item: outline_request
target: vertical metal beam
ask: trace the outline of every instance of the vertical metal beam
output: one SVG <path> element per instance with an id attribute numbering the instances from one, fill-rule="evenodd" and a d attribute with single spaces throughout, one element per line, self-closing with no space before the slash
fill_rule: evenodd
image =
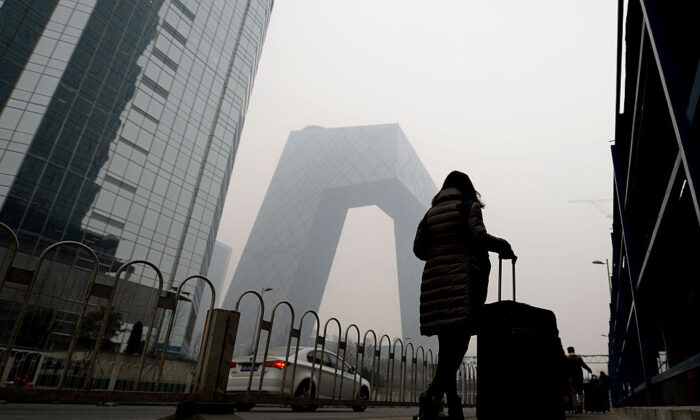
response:
<path id="1" fill-rule="evenodd" d="M 642 23 L 640 34 L 639 48 L 635 93 L 635 98 L 632 116 L 632 120 L 629 132 L 629 148 L 627 170 L 623 197 L 623 209 L 627 207 L 628 194 L 631 177 L 631 169 L 633 161 L 634 149 L 639 130 L 635 129 L 640 125 L 643 118 L 643 106 L 646 90 L 646 79 L 647 73 L 646 66 L 643 66 L 644 62 L 644 42 L 646 35 L 645 27 Z"/>
<path id="2" fill-rule="evenodd" d="M 624 248 L 620 251 L 626 256 L 627 266 L 627 270 L 629 277 L 629 285 L 631 293 L 635 319 L 640 354 L 642 361 L 642 371 L 644 380 L 647 400 L 647 404 L 651 406 L 652 400 L 650 377 L 647 364 L 648 356 L 648 337 L 644 317 L 644 313 L 641 307 L 636 287 L 638 276 L 638 272 L 636 262 L 636 256 L 630 236 L 630 228 L 620 198 L 625 195 L 618 163 L 613 146 L 612 150 L 613 158 L 614 179 L 616 188 L 619 220 L 622 232 L 622 242 Z"/>
<path id="3" fill-rule="evenodd" d="M 639 290 L 648 264 L 650 260 L 652 251 L 661 226 L 662 221 L 665 214 L 672 191 L 676 181 L 682 159 L 680 153 L 678 153 L 667 186 L 652 234 L 639 274 L 636 284 L 637 291 Z"/>
<path id="4" fill-rule="evenodd" d="M 615 296 L 614 305 L 611 305 L 611 328 L 609 340 L 609 371 L 612 384 L 612 401 L 615 406 L 619 406 L 621 398 L 621 382 L 620 361 L 621 345 L 624 335 L 624 331 L 620 321 L 623 317 L 619 314 L 625 307 L 624 297 L 620 292 L 619 286 L 621 265 L 619 262 L 619 256 L 621 253 L 621 247 L 615 246 L 615 239 L 613 234 L 611 234 L 611 240 L 613 243 L 613 250 L 612 291 L 611 295 Z"/>
<path id="5" fill-rule="evenodd" d="M 627 321 L 631 312 L 635 306 L 631 302 L 627 311 L 627 303 L 624 295 L 622 291 L 623 258 L 625 254 L 624 249 L 624 241 L 623 236 L 621 234 L 617 244 L 613 243 L 613 275 L 614 276 L 613 289 L 618 297 L 614 312 L 615 318 L 615 341 L 613 348 L 615 353 L 613 358 L 617 369 L 616 373 L 619 392 L 618 404 L 622 401 L 622 383 L 625 382 L 619 378 L 626 380 L 629 377 L 624 374 L 626 368 L 622 356 L 627 338 Z M 616 164 L 616 145 L 611 146 L 611 155 L 613 162 L 613 169 L 619 171 L 619 167 Z M 625 194 L 617 191 L 617 186 L 614 184 L 615 200 L 616 205 L 619 209 L 621 205 L 619 198 Z M 612 237 L 612 239 L 614 243 L 616 238 Z M 618 179 L 623 179 L 621 174 Z M 618 217 L 622 216 L 618 213 Z"/>
<path id="6" fill-rule="evenodd" d="M 5 261 L 0 263 L 0 268 L 3 270 L 0 273 L 0 290 L 2 290 L 5 281 L 8 273 L 9 273 L 13 264 L 19 247 L 19 243 L 16 235 L 12 229 L 4 223 L 0 222 L 0 231 L 4 231 L 9 238 L 10 243 L 10 247 L 8 253 L 5 257 Z"/>
<path id="7" fill-rule="evenodd" d="M 686 177 L 697 219 L 700 224 L 700 205 L 698 201 L 698 193 L 696 189 L 696 182 L 700 182 L 700 164 L 698 160 L 698 150 L 691 140 L 689 122 L 684 117 L 687 111 L 687 102 L 686 92 L 682 85 L 678 60 L 672 53 L 671 42 L 665 31 L 664 23 L 658 9 L 657 0 L 639 0 L 659 74 L 675 135 L 683 161 Z"/>

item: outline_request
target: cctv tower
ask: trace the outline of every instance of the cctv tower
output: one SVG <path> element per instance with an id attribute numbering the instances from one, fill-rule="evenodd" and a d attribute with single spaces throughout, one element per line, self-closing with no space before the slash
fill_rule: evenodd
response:
<path id="1" fill-rule="evenodd" d="M 416 228 L 436 190 L 435 185 L 398 124 L 378 125 L 329 129 L 313 126 L 291 133 L 262 205 L 234 276 L 224 304 L 225 308 L 232 309 L 242 293 L 248 290 L 260 291 L 262 287 L 274 289 L 265 295 L 267 320 L 273 303 L 284 300 L 290 301 L 297 313 L 295 327 L 301 314 L 308 309 L 317 311 L 320 305 L 348 210 L 355 207 L 376 205 L 394 220 L 397 273 L 403 336 L 419 338 L 419 296 L 422 262 L 413 255 L 412 246 Z M 242 331 L 252 330 L 258 308 L 256 301 L 247 297 L 241 301 Z"/>

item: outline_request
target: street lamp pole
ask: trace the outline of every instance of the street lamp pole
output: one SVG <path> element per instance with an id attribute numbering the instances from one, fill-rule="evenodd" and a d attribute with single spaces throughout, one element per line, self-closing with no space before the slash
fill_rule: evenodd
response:
<path id="1" fill-rule="evenodd" d="M 255 337 L 257 336 L 260 320 L 260 316 L 262 309 L 263 311 L 263 307 L 261 304 L 258 311 L 258 315 L 256 319 L 256 325 L 253 334 L 251 346 L 251 350 L 254 345 L 255 341 Z M 273 288 L 269 287 L 262 287 L 261 290 L 260 296 L 262 301 L 264 302 L 264 293 L 270 291 L 274 290 Z M 263 315 L 264 317 L 264 312 Z"/>
<path id="2" fill-rule="evenodd" d="M 609 289 L 611 298 L 612 298 L 611 273 L 610 275 L 609 264 L 607 257 L 604 262 L 600 260 L 596 260 L 592 261 L 592 264 L 595 264 L 600 265 L 605 264 L 606 266 L 606 279 L 609 285 Z"/>

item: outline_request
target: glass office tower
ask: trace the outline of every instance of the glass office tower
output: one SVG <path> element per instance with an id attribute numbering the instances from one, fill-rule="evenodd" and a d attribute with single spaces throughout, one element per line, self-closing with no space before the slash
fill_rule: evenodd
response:
<path id="1" fill-rule="evenodd" d="M 35 255 L 57 240 L 76 240 L 87 244 L 99 255 L 102 272 L 114 271 L 123 261 L 146 258 L 161 269 L 168 289 L 190 275 L 207 272 L 253 80 L 272 7 L 273 0 L 7 0 L 0 3 L 0 219 L 19 235 L 21 253 Z M 188 289 L 193 302 L 189 311 L 179 311 L 170 352 L 187 354 L 202 287 L 201 283 Z"/>

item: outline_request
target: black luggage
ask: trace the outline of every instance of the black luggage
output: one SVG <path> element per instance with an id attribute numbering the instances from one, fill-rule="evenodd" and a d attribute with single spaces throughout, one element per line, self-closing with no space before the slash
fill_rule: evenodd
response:
<path id="1" fill-rule="evenodd" d="M 548 310 L 534 307 L 515 301 L 515 261 L 513 261 L 513 301 L 501 301 L 502 261 L 499 257 L 499 301 L 485 305 L 481 317 L 477 348 L 477 416 L 479 420 L 530 418 L 546 420 L 565 420 L 564 404 L 567 393 L 567 383 L 564 352 L 559 337 L 554 313 Z"/>

